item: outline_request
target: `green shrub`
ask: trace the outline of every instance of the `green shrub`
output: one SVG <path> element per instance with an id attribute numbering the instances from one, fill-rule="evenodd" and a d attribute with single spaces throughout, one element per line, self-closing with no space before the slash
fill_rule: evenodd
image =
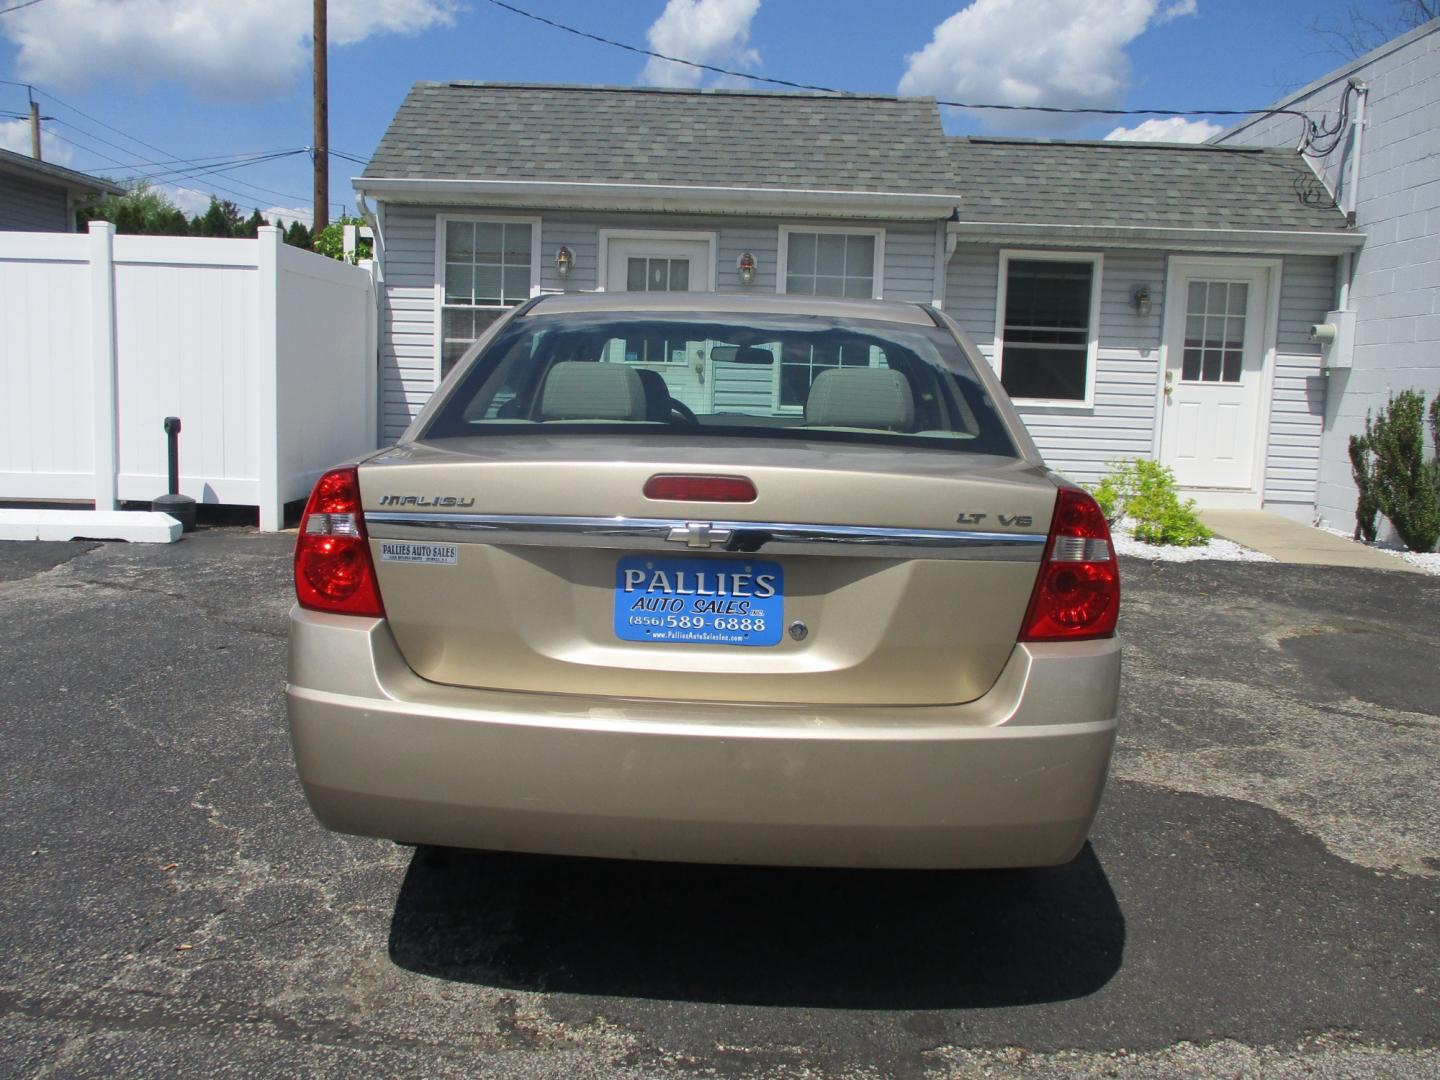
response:
<path id="1" fill-rule="evenodd" d="M 313 235 L 311 241 L 313 249 L 318 253 L 334 259 L 344 261 L 348 258 L 344 251 L 343 229 L 347 225 L 363 225 L 362 219 L 342 215 L 340 219 L 331 223 L 324 229 Z M 369 240 L 359 236 L 353 257 L 358 260 L 372 257 L 371 244 Z"/>
<path id="2" fill-rule="evenodd" d="M 1108 523 L 1113 526 L 1123 511 L 1123 503 L 1120 490 L 1117 482 L 1113 475 L 1106 475 L 1092 491 L 1094 497 Z"/>
<path id="3" fill-rule="evenodd" d="M 1372 417 L 1367 413 L 1364 435 L 1352 437 L 1352 467 L 1360 494 L 1356 512 L 1364 532 L 1364 512 L 1371 511 L 1372 528 L 1367 538 L 1373 539 L 1373 513 L 1378 510 L 1389 520 L 1407 547 L 1416 552 L 1432 552 L 1440 541 L 1440 397 L 1430 404 L 1429 415 L 1433 453 L 1429 461 L 1425 458 L 1424 433 L 1426 408 L 1423 393 L 1407 390 L 1391 396 L 1387 405 Z M 1354 465 L 1358 456 L 1362 464 Z"/>
<path id="4" fill-rule="evenodd" d="M 1214 534 L 1196 517 L 1194 500 L 1180 501 L 1173 472 L 1154 460 L 1112 461 L 1110 471 L 1092 491 L 1106 517 L 1112 524 L 1123 517 L 1130 521 L 1134 537 L 1143 542 L 1159 545 L 1194 546 L 1207 543 Z"/>

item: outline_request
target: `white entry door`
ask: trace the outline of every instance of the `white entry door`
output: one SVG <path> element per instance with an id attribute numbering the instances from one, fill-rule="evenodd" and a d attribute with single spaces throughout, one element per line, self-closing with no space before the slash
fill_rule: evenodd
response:
<path id="1" fill-rule="evenodd" d="M 709 291 L 713 289 L 712 242 L 709 238 L 613 237 L 607 243 L 606 291 Z"/>
<path id="2" fill-rule="evenodd" d="M 1172 267 L 1166 298 L 1166 362 L 1161 409 L 1160 461 L 1173 470 L 1181 488 L 1225 489 L 1237 492 L 1258 491 L 1258 465 L 1262 458 L 1262 403 L 1269 346 L 1266 324 L 1271 270 L 1268 266 L 1189 263 Z"/>
<path id="3" fill-rule="evenodd" d="M 713 234 L 668 235 L 660 234 L 602 235 L 606 291 L 653 292 L 712 291 L 715 241 Z M 707 352 L 704 343 L 672 341 L 649 335 L 639 335 L 613 345 L 614 354 L 605 358 L 611 361 L 622 361 L 653 370 L 662 376 L 671 397 L 694 411 L 710 411 L 713 400 L 713 387 L 707 382 Z"/>

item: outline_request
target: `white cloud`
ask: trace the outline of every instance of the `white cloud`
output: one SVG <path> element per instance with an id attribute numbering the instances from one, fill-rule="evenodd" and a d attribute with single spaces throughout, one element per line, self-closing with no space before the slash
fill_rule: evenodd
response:
<path id="1" fill-rule="evenodd" d="M 79 86 L 100 78 L 180 82 L 212 97 L 255 99 L 291 91 L 310 62 L 312 5 L 292 0 L 102 0 L 55 0 L 15 12 L 0 23 L 0 31 L 18 47 L 17 67 L 21 77 L 55 87 Z M 377 34 L 414 33 L 452 23 L 457 0 L 332 0 L 329 10 L 329 41 L 333 47 L 348 45 Z"/>
<path id="2" fill-rule="evenodd" d="M 647 40 L 654 51 L 702 63 L 728 67 L 753 67 L 760 62 L 759 52 L 747 47 L 751 24 L 761 0 L 668 0 L 665 9 L 647 31 Z M 697 68 L 651 58 L 642 70 L 641 79 L 651 85 L 673 87 L 695 87 L 705 74 Z"/>
<path id="3" fill-rule="evenodd" d="M 1223 130 L 1221 126 L 1203 119 L 1191 120 L 1181 117 L 1172 117 L 1163 119 L 1150 119 L 1129 128 L 1117 127 L 1104 137 L 1108 141 L 1148 141 L 1182 143 L 1201 143 Z"/>
<path id="4" fill-rule="evenodd" d="M 1165 6 L 1156 16 L 1155 25 L 1163 25 L 1178 18 L 1196 14 L 1198 9 L 1197 0 L 1176 0 Z"/>
<path id="5" fill-rule="evenodd" d="M 261 214 L 270 224 L 274 224 L 278 221 L 283 221 L 286 227 L 298 220 L 308 228 L 313 222 L 313 209 L 309 207 L 270 207 L 261 210 Z"/>
<path id="6" fill-rule="evenodd" d="M 16 119 L 0 122 L 0 148 L 29 157 L 32 150 L 30 123 L 28 119 Z M 74 158 L 73 149 L 56 139 L 48 138 L 42 124 L 42 156 L 44 160 L 60 165 L 66 165 Z"/>
<path id="7" fill-rule="evenodd" d="M 932 95 L 945 99 L 1001 104 L 1115 108 L 1130 85 L 1130 61 L 1124 49 L 1149 27 L 1194 12 L 1196 0 L 1177 0 L 1162 7 L 1159 0 L 976 0 L 935 27 L 931 41 L 921 50 L 907 56 L 907 68 L 898 87 L 902 94 Z M 988 122 L 1014 128 L 1051 128 L 1088 122 L 1083 116 L 1063 120 L 1050 115 L 979 113 Z"/>
<path id="8" fill-rule="evenodd" d="M 192 218 L 203 214 L 208 208 L 210 201 L 210 195 L 200 191 L 163 184 L 152 184 L 152 188 L 163 195 L 187 216 Z"/>

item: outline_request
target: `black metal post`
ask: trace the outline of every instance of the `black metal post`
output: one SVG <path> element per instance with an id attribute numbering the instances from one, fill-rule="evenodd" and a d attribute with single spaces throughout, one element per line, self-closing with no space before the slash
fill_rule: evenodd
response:
<path id="1" fill-rule="evenodd" d="M 179 417 L 172 416 L 164 418 L 164 430 L 168 438 L 168 493 L 173 496 L 179 494 L 178 440 L 182 425 Z"/>
<path id="2" fill-rule="evenodd" d="M 179 494 L 179 476 L 178 443 L 182 426 L 180 417 L 165 417 L 163 425 L 168 444 L 168 493 L 157 498 L 152 503 L 152 510 L 168 514 L 180 523 L 184 532 L 195 531 L 197 507 L 193 498 Z"/>

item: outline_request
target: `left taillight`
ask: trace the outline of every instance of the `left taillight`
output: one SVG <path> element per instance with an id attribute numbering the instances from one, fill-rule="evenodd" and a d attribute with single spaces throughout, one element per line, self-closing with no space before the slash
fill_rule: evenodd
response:
<path id="1" fill-rule="evenodd" d="M 364 524 L 357 470 L 351 467 L 328 471 L 317 482 L 309 498 L 300 525 L 294 560 L 294 574 L 297 599 L 301 607 L 317 611 L 376 617 L 385 616 Z"/>
<path id="2" fill-rule="evenodd" d="M 1018 641 L 1025 642 L 1068 641 L 1112 637 L 1115 633 L 1120 603 L 1119 570 L 1107 521 L 1093 497 L 1082 489 L 1065 486 L 1059 489 L 1047 545 Z"/>

